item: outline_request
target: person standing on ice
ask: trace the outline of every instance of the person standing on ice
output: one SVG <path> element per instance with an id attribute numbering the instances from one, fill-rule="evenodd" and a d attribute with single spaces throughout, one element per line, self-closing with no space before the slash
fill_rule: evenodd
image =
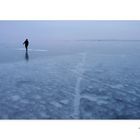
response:
<path id="1" fill-rule="evenodd" d="M 27 38 L 23 43 L 25 45 L 26 51 L 27 53 L 28 49 L 29 42 Z"/>

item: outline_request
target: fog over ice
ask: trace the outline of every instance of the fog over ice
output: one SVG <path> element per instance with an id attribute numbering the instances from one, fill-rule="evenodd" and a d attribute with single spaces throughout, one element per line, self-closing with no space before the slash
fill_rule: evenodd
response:
<path id="1" fill-rule="evenodd" d="M 47 44 L 48 41 L 59 40 L 83 40 L 104 39 L 114 39 L 139 40 L 140 38 L 140 22 L 138 21 L 87 21 L 71 21 L 73 20 L 67 21 L 47 21 L 43 20 L 45 21 L 0 21 L 0 43 L 9 44 L 21 44 L 21 43 L 25 38 L 29 38 L 29 39 L 32 43 L 32 45 L 43 45 Z"/>

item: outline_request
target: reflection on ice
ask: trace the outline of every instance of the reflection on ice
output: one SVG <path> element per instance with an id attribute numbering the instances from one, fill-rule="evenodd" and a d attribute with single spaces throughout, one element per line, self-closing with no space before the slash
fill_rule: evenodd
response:
<path id="1" fill-rule="evenodd" d="M 25 53 L 25 60 L 28 61 L 29 61 L 29 55 L 27 50 Z"/>

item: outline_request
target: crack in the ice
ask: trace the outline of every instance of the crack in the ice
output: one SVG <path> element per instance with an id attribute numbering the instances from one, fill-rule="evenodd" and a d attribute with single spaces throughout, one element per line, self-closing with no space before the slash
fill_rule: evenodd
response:
<path id="1" fill-rule="evenodd" d="M 78 76 L 75 87 L 75 91 L 74 104 L 74 109 L 73 118 L 78 119 L 79 119 L 80 110 L 79 106 L 80 108 L 80 101 L 81 97 L 80 92 L 80 85 L 82 80 L 83 74 L 85 70 L 84 68 L 86 57 L 86 53 L 82 53 L 81 56 L 82 54 L 82 61 L 77 65 L 77 69 L 76 69 L 79 74 L 78 75 Z"/>

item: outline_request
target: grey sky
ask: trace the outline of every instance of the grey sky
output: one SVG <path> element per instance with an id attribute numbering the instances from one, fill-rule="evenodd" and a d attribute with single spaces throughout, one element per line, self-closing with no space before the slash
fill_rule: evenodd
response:
<path id="1" fill-rule="evenodd" d="M 140 21 L 0 21 L 0 42 L 3 43 L 18 43 L 24 41 L 25 38 L 30 38 L 28 39 L 35 43 L 41 43 L 39 42 L 45 43 L 45 41 L 50 40 L 64 40 L 95 39 L 140 39 Z"/>

